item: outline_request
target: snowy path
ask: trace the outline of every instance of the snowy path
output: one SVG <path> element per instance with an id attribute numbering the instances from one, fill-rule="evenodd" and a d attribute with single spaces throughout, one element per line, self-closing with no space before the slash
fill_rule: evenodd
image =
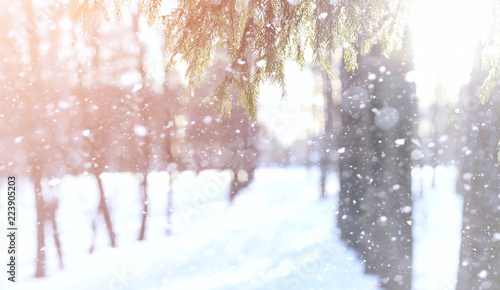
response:
<path id="1" fill-rule="evenodd" d="M 62 271 L 51 271 L 48 278 L 37 280 L 29 278 L 23 279 L 11 289 L 212 289 L 356 289 L 377 289 L 377 278 L 363 274 L 363 267 L 352 250 L 348 249 L 338 238 L 338 233 L 333 224 L 334 202 L 331 198 L 327 200 L 319 200 L 317 188 L 318 172 L 314 169 L 309 171 L 302 168 L 292 169 L 259 169 L 254 183 L 238 197 L 234 205 L 228 208 L 225 202 L 225 195 L 214 194 L 204 199 L 202 203 L 190 200 L 188 192 L 181 198 L 176 190 L 176 213 L 174 217 L 174 234 L 169 237 L 158 234 L 163 212 L 157 204 L 163 203 L 161 190 L 152 189 L 151 201 L 152 213 L 147 240 L 141 243 L 132 242 L 136 232 L 136 224 L 126 226 L 120 222 L 129 218 L 126 212 L 115 210 L 114 218 L 119 229 L 119 247 L 115 249 L 101 247 L 92 255 L 84 255 L 82 251 L 88 244 L 86 235 L 83 242 L 72 239 L 75 244 L 68 246 L 74 248 L 79 244 L 80 253 L 71 254 L 66 251 L 66 268 Z M 194 182 L 181 177 L 177 189 L 188 188 Z M 335 190 L 336 182 L 331 181 L 329 187 Z"/>
<path id="2" fill-rule="evenodd" d="M 182 173 L 174 184 L 175 212 L 173 218 L 173 236 L 165 236 L 165 210 L 168 176 L 164 173 L 154 173 L 150 179 L 150 216 L 145 242 L 136 242 L 141 210 L 137 189 L 137 179 L 131 174 L 114 174 L 105 176 L 105 184 L 118 237 L 118 248 L 110 249 L 104 229 L 100 224 L 96 242 L 97 249 L 91 256 L 87 252 L 90 242 L 90 217 L 95 211 L 96 198 L 95 189 L 87 177 L 67 177 L 62 180 L 58 215 L 66 269 L 58 270 L 50 230 L 47 231 L 46 244 L 48 278 L 33 280 L 35 245 L 33 194 L 28 186 L 20 187 L 19 273 L 17 283 L 13 285 L 4 279 L 0 282 L 0 289 L 46 290 L 155 289 L 361 289 L 377 289 L 377 278 L 363 274 L 363 267 L 353 252 L 338 239 L 339 234 L 333 225 L 336 203 L 335 196 L 323 201 L 318 198 L 317 182 L 319 173 L 317 169 L 287 168 L 283 169 L 259 169 L 254 183 L 239 196 L 231 208 L 226 205 L 227 173 L 204 172 L 197 177 L 191 172 Z M 432 168 L 414 169 L 414 182 L 417 193 L 423 185 L 423 195 L 414 202 L 414 290 L 437 290 L 454 289 L 460 244 L 461 198 L 454 191 L 455 169 L 438 167 L 436 189 L 431 187 Z M 328 186 L 329 192 L 338 192 L 338 182 L 331 177 Z M 0 239 L 1 246 L 5 249 L 5 239 Z M 0 257 L 5 258 L 3 250 Z"/>

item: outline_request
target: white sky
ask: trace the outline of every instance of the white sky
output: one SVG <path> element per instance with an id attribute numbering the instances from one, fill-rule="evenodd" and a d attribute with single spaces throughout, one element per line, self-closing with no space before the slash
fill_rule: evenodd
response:
<path id="1" fill-rule="evenodd" d="M 440 78 L 448 92 L 448 96 L 438 96 L 438 99 L 448 98 L 452 102 L 457 101 L 461 84 L 468 82 L 470 74 L 474 46 L 479 42 L 480 30 L 484 24 L 481 11 L 484 9 L 482 5 L 484 1 L 480 0 L 473 1 L 469 0 L 416 0 L 411 24 L 414 40 L 415 63 L 417 76 L 418 93 L 421 105 L 426 106 L 433 101 L 436 81 Z"/>
<path id="2" fill-rule="evenodd" d="M 301 70 L 297 65 L 291 63 L 286 66 L 286 87 L 287 95 L 286 99 L 282 99 L 282 95 L 281 90 L 278 86 L 266 84 L 262 86 L 258 104 L 259 105 L 258 112 L 259 121 L 267 126 L 279 139 L 283 143 L 287 145 L 291 144 L 294 140 L 308 138 L 308 134 L 314 134 L 320 132 L 319 124 L 313 120 L 313 116 L 310 112 L 316 108 L 314 115 L 318 114 L 322 116 L 323 95 L 316 92 L 316 85 L 313 74 L 309 69 L 305 69 Z"/>

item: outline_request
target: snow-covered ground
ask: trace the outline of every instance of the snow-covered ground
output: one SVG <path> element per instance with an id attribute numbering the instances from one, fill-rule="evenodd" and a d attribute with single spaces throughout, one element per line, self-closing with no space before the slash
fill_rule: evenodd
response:
<path id="1" fill-rule="evenodd" d="M 414 275 L 413 290 L 440 290 L 455 289 L 458 268 L 462 221 L 462 197 L 455 193 L 456 168 L 437 167 L 435 171 L 436 176 L 434 189 L 432 185 L 432 178 L 433 170 L 430 166 L 413 170 L 414 191 L 418 192 L 422 189 L 422 197 L 415 199 L 414 224 L 414 264 L 413 271 Z"/>
<path id="2" fill-rule="evenodd" d="M 290 168 L 264 168 L 257 171 L 254 182 L 238 196 L 233 206 L 226 206 L 229 172 L 206 171 L 197 176 L 192 172 L 183 172 L 173 180 L 174 206 L 172 236 L 166 236 L 166 208 L 169 177 L 167 173 L 153 173 L 150 177 L 150 217 L 145 241 L 137 242 L 141 209 L 139 200 L 137 176 L 129 173 L 107 174 L 103 177 L 117 236 L 118 248 L 110 249 L 103 222 L 99 218 L 95 253 L 87 254 L 91 241 L 91 219 L 96 211 L 97 196 L 95 181 L 89 176 L 65 177 L 53 192 L 59 196 L 58 218 L 64 254 L 65 269 L 57 269 L 56 253 L 49 226 L 46 241 L 48 278 L 34 279 L 35 237 L 35 215 L 32 189 L 28 186 L 19 188 L 19 262 L 17 283 L 6 282 L 6 273 L 1 283 L 4 289 L 231 289 L 377 289 L 377 277 L 363 274 L 363 267 L 353 251 L 342 242 L 334 225 L 338 182 L 333 174 L 329 177 L 328 190 L 331 194 L 328 199 L 320 200 L 318 190 L 319 171 L 315 168 L 294 167 Z M 435 190 L 430 187 L 431 168 L 414 170 L 415 189 L 419 192 L 423 185 L 423 195 L 415 201 L 414 289 L 453 289 L 458 259 L 461 204 L 453 190 L 454 168 L 437 168 L 438 180 Z M 6 249 L 5 235 L 2 231 L 1 249 Z M 5 203 L 1 201 L 1 215 L 5 216 Z M 6 261 L 6 252 L 2 250 L 0 255 L 1 261 Z M 423 175 L 423 184 L 419 183 Z"/>

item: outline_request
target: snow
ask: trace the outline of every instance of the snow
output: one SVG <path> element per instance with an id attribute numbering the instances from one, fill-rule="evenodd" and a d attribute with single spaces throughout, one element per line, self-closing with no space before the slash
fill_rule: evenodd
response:
<path id="1" fill-rule="evenodd" d="M 143 86 L 141 83 L 136 83 L 138 84 L 134 84 L 132 91 L 135 92 L 139 91 Z"/>
<path id="2" fill-rule="evenodd" d="M 263 67 L 266 65 L 266 61 L 263 59 L 260 60 L 256 62 L 256 67 L 262 68 Z"/>
<path id="3" fill-rule="evenodd" d="M 414 234 L 414 282 L 413 289 L 418 290 L 423 289 L 434 290 L 447 289 L 455 289 L 459 260 L 459 254 L 461 237 L 462 209 L 463 198 L 455 193 L 456 169 L 452 167 L 439 167 L 434 170 L 430 166 L 413 170 L 414 184 L 418 187 L 418 191 L 422 190 L 422 196 L 415 201 L 415 209 L 414 216 L 415 226 L 413 230 Z M 435 188 L 432 187 L 432 174 L 436 174 Z"/>
<path id="4" fill-rule="evenodd" d="M 405 76 L 405 81 L 412 83 L 414 83 L 416 79 L 416 75 L 415 71 L 409 71 Z"/>
<path id="5" fill-rule="evenodd" d="M 182 172 L 175 176 L 173 184 L 174 206 L 172 236 L 166 236 L 166 197 L 170 176 L 165 172 L 154 172 L 149 175 L 150 211 L 145 242 L 136 242 L 142 208 L 138 191 L 140 176 L 132 173 L 107 173 L 102 176 L 117 236 L 117 248 L 109 248 L 103 221 L 99 218 L 94 254 L 88 254 L 91 236 L 90 224 L 98 203 L 97 186 L 90 175 L 62 177 L 52 194 L 60 198 L 57 212 L 64 256 L 65 268 L 59 271 L 51 233 L 48 226 L 46 236 L 47 278 L 34 279 L 35 233 L 35 215 L 32 189 L 26 181 L 20 181 L 19 208 L 20 221 L 18 282 L 13 285 L 2 281 L 3 289 L 337 289 L 377 289 L 378 277 L 364 274 L 363 265 L 354 252 L 339 240 L 339 233 L 334 224 L 339 184 L 333 172 L 328 178 L 327 191 L 332 194 L 326 199 L 320 199 L 318 187 L 320 173 L 317 168 L 293 167 L 289 168 L 262 168 L 257 170 L 254 181 L 247 189 L 242 190 L 231 207 L 226 204 L 231 172 L 208 170 L 197 175 L 192 171 Z M 461 199 L 453 192 L 455 168 L 437 168 L 438 179 L 435 190 L 431 188 L 432 167 L 413 171 L 415 192 L 423 192 L 414 205 L 414 289 L 453 289 L 458 261 Z"/>
<path id="6" fill-rule="evenodd" d="M 143 137 L 147 135 L 148 134 L 148 130 L 145 126 L 139 125 L 134 125 L 134 129 L 133 127 L 134 133 L 138 136 Z"/>
<path id="7" fill-rule="evenodd" d="M 325 19 L 328 15 L 328 13 L 326 12 L 321 13 L 318 17 L 318 18 L 322 20 Z"/>

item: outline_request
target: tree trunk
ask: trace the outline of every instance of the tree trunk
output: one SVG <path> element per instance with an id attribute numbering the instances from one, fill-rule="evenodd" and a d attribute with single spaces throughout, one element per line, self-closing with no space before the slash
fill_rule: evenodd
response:
<path id="1" fill-rule="evenodd" d="M 52 225 L 53 235 L 55 245 L 57 250 L 59 262 L 59 268 L 62 269 L 63 267 L 62 248 L 60 240 L 59 235 L 56 216 L 57 205 L 57 201 L 53 199 L 54 200 L 51 200 L 48 207 L 47 208 L 47 212 Z"/>
<path id="2" fill-rule="evenodd" d="M 116 247 L 115 237 L 115 233 L 114 232 L 111 218 L 108 209 L 101 177 L 100 178 L 100 174 L 96 174 L 96 178 L 98 183 L 100 198 L 98 209 L 98 217 L 101 211 L 103 215 L 105 220 L 106 226 L 110 240 L 111 247 Z"/>
<path id="3" fill-rule="evenodd" d="M 172 220 L 171 218 L 173 210 L 173 184 L 174 174 L 171 170 L 170 172 L 169 181 L 169 189 L 167 195 L 167 211 L 166 215 L 167 223 L 167 228 L 166 230 L 168 236 L 172 233 Z"/>
<path id="4" fill-rule="evenodd" d="M 407 73 L 414 68 L 399 64 L 405 61 L 406 57 L 400 58 L 396 57 L 392 61 L 382 60 L 387 70 L 391 71 L 391 75 L 385 75 L 383 80 L 376 82 L 374 90 L 374 107 L 377 111 L 374 117 L 376 128 L 373 132 L 373 147 L 375 151 L 370 160 L 378 159 L 372 163 L 375 176 L 371 193 L 376 201 L 365 205 L 368 210 L 375 204 L 377 215 L 373 216 L 368 215 L 364 222 L 367 228 L 372 230 L 375 243 L 366 241 L 368 246 L 374 246 L 369 255 L 373 256 L 375 263 L 371 265 L 382 278 L 382 286 L 388 289 L 411 289 L 412 243 L 412 219 L 411 214 L 412 208 L 411 175 L 411 144 L 416 111 L 415 86 L 405 80 Z M 387 122 L 396 121 L 392 128 L 387 128 Z"/>
<path id="5" fill-rule="evenodd" d="M 43 162 L 40 159 L 42 154 L 40 153 L 41 149 L 37 139 L 32 139 L 26 143 L 29 146 L 28 151 L 34 151 L 35 155 L 32 159 L 31 164 L 32 176 L 32 180 L 34 184 L 35 201 L 37 216 L 37 256 L 35 277 L 45 277 L 45 233 L 44 229 L 45 215 L 45 207 L 41 183 L 42 175 L 42 166 Z M 32 86 L 26 89 L 31 98 L 36 99 L 39 95 L 43 96 L 43 89 L 40 88 L 40 67 L 39 38 L 37 32 L 37 28 L 35 24 L 35 16 L 33 10 L 33 4 L 31 0 L 23 0 L 23 8 L 28 22 L 26 29 L 28 33 L 30 57 L 31 68 L 29 77 L 33 79 Z M 42 123 L 37 117 L 31 125 L 32 132 Z M 28 113 L 36 115 L 36 107 L 34 110 Z"/>
<path id="6" fill-rule="evenodd" d="M 233 173 L 233 180 L 231 183 L 231 185 L 229 193 L 229 202 L 231 205 L 234 201 L 234 200 L 240 191 L 246 187 L 253 181 L 255 173 L 255 168 L 252 166 L 248 166 L 245 171 L 247 174 L 247 179 L 242 181 L 241 182 L 238 178 L 238 172 L 241 170 L 235 169 L 230 169 Z"/>
<path id="7" fill-rule="evenodd" d="M 325 103 L 324 116 L 325 117 L 323 143 L 321 155 L 321 161 L 320 165 L 321 175 L 320 183 L 321 187 L 321 197 L 324 198 L 326 197 L 326 182 L 329 164 L 331 161 L 329 152 L 332 150 L 333 144 L 332 143 L 334 131 L 333 126 L 333 118 L 335 109 L 333 102 L 333 93 L 332 89 L 331 80 L 326 73 L 322 72 L 323 86 L 323 94 L 325 99 Z"/>
<path id="8" fill-rule="evenodd" d="M 166 154 L 167 168 L 168 173 L 169 171 L 169 189 L 167 193 L 167 210 L 166 215 L 167 227 L 166 231 L 167 235 L 171 235 L 173 226 L 172 220 L 173 206 L 173 184 L 178 175 L 177 169 L 178 163 L 172 151 L 172 134 L 176 129 L 175 123 L 170 119 L 173 114 L 168 107 L 164 110 L 166 113 L 165 124 L 163 128 L 165 136 L 164 141 L 164 150 Z M 169 122 L 173 122 L 171 126 L 169 126 Z"/>
<path id="9" fill-rule="evenodd" d="M 365 252 L 360 242 L 361 238 L 362 228 L 361 219 L 363 212 L 361 205 L 370 182 L 366 181 L 366 177 L 370 177 L 371 170 L 370 163 L 365 162 L 369 160 L 369 151 L 372 147 L 371 135 L 369 130 L 372 122 L 369 110 L 370 100 L 367 84 L 365 84 L 367 65 L 366 57 L 359 57 L 359 70 L 353 73 L 349 73 L 342 67 L 341 73 L 342 89 L 341 114 L 342 127 L 339 140 L 342 147 L 339 151 L 341 154 L 339 160 L 340 186 L 338 211 L 338 226 L 341 232 L 341 238 L 360 253 Z"/>
<path id="10" fill-rule="evenodd" d="M 238 170 L 236 169 L 231 169 L 231 171 L 233 174 L 233 181 L 232 179 L 229 195 L 229 203 L 232 204 L 234 200 L 240 189 L 240 182 L 238 179 Z"/>
<path id="11" fill-rule="evenodd" d="M 359 58 L 359 70 L 353 73 L 348 73 L 344 70 L 341 74 L 343 91 L 342 100 L 342 118 L 343 126 L 341 137 L 344 149 L 339 161 L 341 185 L 338 222 L 342 238 L 357 251 L 365 262 L 367 272 L 379 275 L 381 279 L 381 286 L 387 289 L 411 289 L 412 243 L 411 213 L 412 209 L 411 182 L 411 142 L 416 114 L 415 89 L 414 84 L 407 81 L 407 74 L 413 70 L 407 46 L 402 51 L 393 53 L 390 60 L 379 56 L 381 51 L 375 51 L 365 57 Z"/>
<path id="12" fill-rule="evenodd" d="M 136 38 L 135 40 L 139 47 L 138 62 L 138 66 L 137 68 L 141 76 L 142 88 L 138 92 L 139 97 L 142 101 L 140 111 L 141 123 L 147 131 L 143 139 L 144 142 L 141 149 L 141 160 L 142 164 L 140 166 L 143 177 L 143 182 L 140 187 L 141 187 L 143 207 L 142 213 L 141 226 L 138 239 L 140 241 L 144 240 L 146 228 L 148 212 L 148 193 L 147 178 L 150 171 L 150 158 L 151 134 L 150 121 L 151 115 L 150 111 L 151 103 L 151 93 L 146 88 L 146 73 L 144 67 L 144 59 L 146 52 L 144 44 L 140 40 L 138 36 L 140 32 L 139 29 L 139 16 L 137 12 L 134 16 L 134 30 Z"/>
<path id="13" fill-rule="evenodd" d="M 464 100 L 463 113 L 465 117 L 463 121 L 462 150 L 457 191 L 463 194 L 464 199 L 463 210 L 462 242 L 460 252 L 460 259 L 456 289 L 460 290 L 471 289 L 500 289 L 500 222 L 498 218 L 500 211 L 500 200 L 498 195 L 500 191 L 500 170 L 497 158 L 500 135 L 500 129 L 498 125 L 500 121 L 500 105 L 498 89 L 492 91 L 490 99 L 485 105 L 481 105 L 475 94 L 482 81 L 481 62 L 479 53 L 477 53 L 470 83 L 464 90 Z"/>
<path id="14" fill-rule="evenodd" d="M 35 160 L 35 164 L 33 167 L 33 177 L 35 192 L 35 200 L 37 216 L 37 251 L 36 268 L 35 277 L 45 277 L 45 265 L 46 261 L 45 256 L 45 231 L 44 227 L 45 223 L 45 218 L 46 214 L 41 182 L 41 169 Z"/>
<path id="15" fill-rule="evenodd" d="M 500 285 L 500 223 L 498 219 L 500 206 L 498 195 L 500 188 L 498 181 L 500 177 L 500 171 L 497 156 L 500 137 L 499 122 L 500 106 L 491 102 L 485 106 L 480 105 L 478 100 L 473 100 L 475 104 L 472 108 L 464 126 L 469 130 L 465 147 L 472 152 L 463 156 L 459 175 L 462 179 L 462 187 L 458 189 L 464 195 L 463 215 L 462 238 L 457 285 L 457 289 L 498 289 Z"/>
<path id="16" fill-rule="evenodd" d="M 147 187 L 148 179 L 147 174 L 143 174 L 143 181 L 140 186 L 142 195 L 142 200 L 143 204 L 142 215 L 141 226 L 139 234 L 138 240 L 141 241 L 145 239 L 146 224 L 147 220 L 148 206 L 148 194 Z"/>

